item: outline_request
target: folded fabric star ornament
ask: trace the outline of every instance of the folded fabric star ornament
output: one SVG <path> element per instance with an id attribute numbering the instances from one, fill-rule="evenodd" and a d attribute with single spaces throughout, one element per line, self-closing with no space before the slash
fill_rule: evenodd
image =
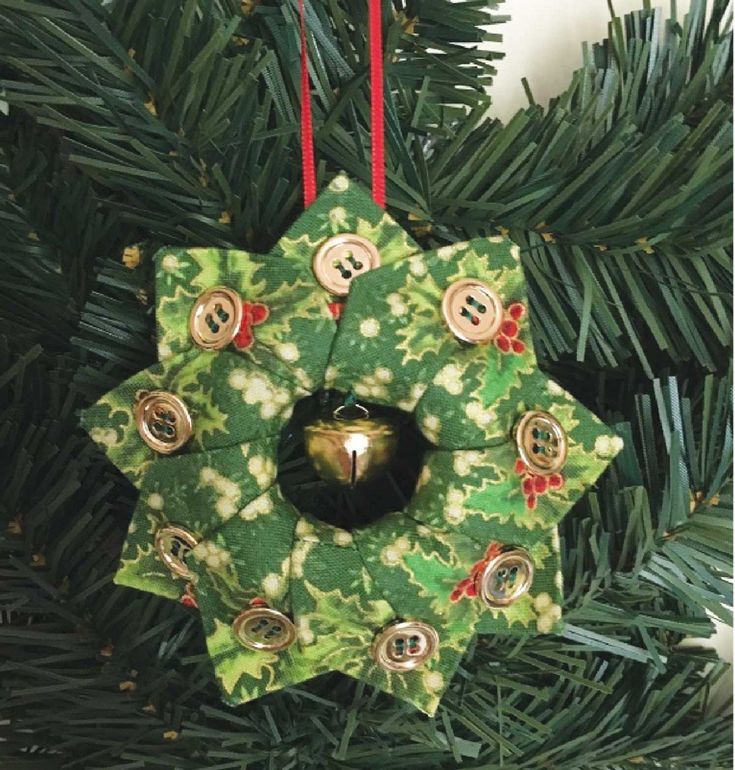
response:
<path id="1" fill-rule="evenodd" d="M 369 683 L 432 715 L 475 633 L 519 635 L 553 632 L 561 623 L 562 583 L 556 525 L 623 445 L 593 414 L 538 370 L 530 336 L 524 280 L 517 247 L 504 237 L 482 238 L 425 253 L 360 187 L 340 174 L 267 256 L 222 249 L 164 249 L 156 255 L 156 310 L 159 362 L 112 390 L 84 413 L 83 425 L 140 491 L 116 578 L 118 583 L 176 599 L 200 611 L 217 678 L 228 703 L 238 704 L 329 671 L 339 671 Z M 329 447 L 315 474 L 332 465 L 357 494 L 365 456 L 389 480 L 395 453 L 382 446 L 400 425 L 411 423 L 420 439 L 416 479 L 389 510 L 353 526 L 333 524 L 308 499 L 283 487 L 278 448 L 305 429 L 294 421 L 303 404 L 333 405 L 336 392 L 342 405 L 315 423 Z M 359 407 L 364 413 L 344 420 L 340 410 Z"/>

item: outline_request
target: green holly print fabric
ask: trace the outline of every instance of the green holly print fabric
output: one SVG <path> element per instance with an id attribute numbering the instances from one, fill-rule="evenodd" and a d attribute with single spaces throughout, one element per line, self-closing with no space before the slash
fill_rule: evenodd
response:
<path id="1" fill-rule="evenodd" d="M 354 183 L 343 173 L 333 179 L 325 192 L 318 197 L 305 214 L 296 221 L 275 247 L 273 254 L 299 263 L 310 265 L 317 249 L 327 238 L 344 233 L 355 234 L 365 238 L 376 246 L 380 254 L 381 266 L 391 265 L 421 251 L 419 246 L 388 214 L 374 203 L 371 196 L 361 186 Z"/>
<path id="2" fill-rule="evenodd" d="M 410 702 L 427 713 L 434 713 L 441 697 L 473 636 L 472 629 L 455 621 L 435 626 L 440 640 L 437 652 L 419 669 L 399 673 L 387 671 L 376 664 L 369 653 L 377 630 L 398 618 L 419 619 L 417 605 L 407 614 L 400 613 L 392 596 L 386 596 L 380 577 L 356 537 L 351 539 L 349 532 L 330 527 L 323 527 L 315 533 L 305 526 L 294 554 L 298 553 L 300 562 L 293 584 L 295 608 L 301 620 L 299 631 L 302 648 L 320 664 L 320 671 L 337 670 Z"/>
<path id="3" fill-rule="evenodd" d="M 260 256 L 233 250 L 198 248 L 194 249 L 164 249 L 156 254 L 156 313 L 159 359 L 164 360 L 174 354 L 190 350 L 193 345 L 189 331 L 189 316 L 193 303 L 202 292 L 215 286 L 225 286 L 234 290 L 249 303 L 267 307 L 267 318 L 250 329 L 252 344 L 240 347 L 238 351 L 245 360 L 311 391 L 321 386 L 335 325 L 332 317 L 308 265 L 284 257 Z"/>
<path id="4" fill-rule="evenodd" d="M 484 410 L 507 393 L 522 372 L 532 372 L 536 364 L 527 327 L 523 276 L 517 247 L 506 239 L 499 237 L 475 240 L 416 255 L 395 264 L 371 271 L 354 282 L 350 290 L 349 307 L 341 320 L 327 374 L 327 385 L 341 390 L 352 389 L 359 396 L 374 402 L 413 411 L 429 386 L 444 391 L 455 412 L 455 423 L 470 410 L 470 414 Z M 442 313 L 442 297 L 451 284 L 465 278 L 475 278 L 492 287 L 501 298 L 506 316 L 503 327 L 510 335 L 501 332 L 492 345 L 466 345 L 451 332 Z M 495 419 L 492 425 L 466 419 L 461 420 L 462 435 L 441 435 L 428 414 L 419 419 L 419 426 L 429 440 L 440 445 L 475 446 L 501 440 L 507 434 Z"/>
<path id="5" fill-rule="evenodd" d="M 247 517 L 248 506 L 275 482 L 277 468 L 273 458 L 277 450 L 278 438 L 273 436 L 235 446 L 176 457 L 163 457 L 152 464 L 140 488 L 140 494 L 122 553 L 116 583 L 177 599 L 181 596 L 182 586 L 161 561 L 154 545 L 156 532 L 163 526 L 182 526 L 199 540 L 231 519 Z"/>
<path id="6" fill-rule="evenodd" d="M 238 355 L 227 351 L 190 350 L 173 355 L 138 373 L 106 394 L 83 414 L 82 425 L 113 462 L 137 487 L 160 456 L 142 441 L 136 425 L 134 406 L 139 395 L 152 391 L 164 391 L 175 394 L 183 400 L 192 419 L 193 435 L 181 451 L 186 454 L 225 447 L 258 438 L 277 435 L 290 417 L 295 403 L 310 392 L 295 382 L 284 379 Z"/>
<path id="7" fill-rule="evenodd" d="M 504 237 L 476 239 L 424 253 L 360 186 L 339 174 L 266 256 L 218 248 L 166 248 L 156 254 L 156 314 L 159 362 L 112 389 L 82 415 L 83 425 L 112 461 L 140 491 L 116 578 L 118 583 L 184 602 L 200 613 L 217 679 L 227 702 L 234 705 L 330 671 L 341 672 L 403 699 L 432 716 L 475 634 L 517 636 L 558 631 L 562 622 L 563 585 L 556 525 L 620 451 L 623 442 L 569 394 L 538 370 L 529 327 L 525 284 L 517 247 Z M 412 415 L 429 444 L 416 490 L 404 508 L 352 532 L 318 521 L 318 511 L 299 511 L 282 493 L 277 480 L 277 445 L 297 401 L 325 387 L 353 394 L 360 401 L 394 407 Z M 368 239 L 380 253 L 380 266 L 353 279 L 347 299 L 339 302 L 321 287 L 312 270 L 313 256 L 328 237 L 352 233 Z M 468 344 L 454 335 L 441 308 L 445 291 L 462 279 L 481 281 L 500 298 L 500 324 L 484 344 Z M 177 453 L 163 457 L 144 442 L 135 423 L 135 399 L 152 391 L 168 391 L 183 400 L 192 420 L 192 436 Z M 203 350 L 189 335 L 189 314 L 199 295 L 217 285 L 236 291 L 243 302 L 243 321 L 233 342 L 221 350 Z M 438 649 L 414 670 L 390 671 L 375 661 L 372 649 L 382 630 L 399 620 L 427 623 L 438 633 Z M 551 414 L 567 437 L 564 468 L 542 474 L 521 459 L 514 430 L 523 416 L 533 411 Z M 524 550 L 534 568 L 529 590 L 505 607 L 488 607 L 478 595 L 478 577 L 508 545 Z M 279 651 L 244 647 L 233 624 L 242 611 L 261 607 L 280 612 L 294 624 L 294 642 Z M 170 572 L 154 543 L 161 527 L 183 527 L 196 542 L 184 559 L 188 573 L 183 579 Z"/>
<path id="8" fill-rule="evenodd" d="M 510 426 L 503 443 L 487 447 L 451 451 L 441 449 L 429 453 L 414 496 L 406 509 L 416 518 L 436 526 L 452 527 L 482 542 L 488 527 L 511 523 L 528 532 L 555 526 L 582 495 L 590 482 L 598 477 L 622 446 L 622 440 L 609 434 L 606 428 L 596 417 L 553 381 L 538 374 L 523 379 L 508 408 L 508 426 L 514 425 L 525 412 L 537 410 L 550 413 L 559 421 L 567 437 L 567 458 L 562 472 L 546 477 L 533 475 L 519 459 L 515 442 L 510 440 Z M 450 422 L 449 412 L 442 409 L 438 398 L 436 412 L 446 424 Z"/>

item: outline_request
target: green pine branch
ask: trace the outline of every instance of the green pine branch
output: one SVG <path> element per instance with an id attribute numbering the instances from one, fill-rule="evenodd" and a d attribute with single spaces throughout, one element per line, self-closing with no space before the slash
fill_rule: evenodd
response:
<path id="1" fill-rule="evenodd" d="M 709 21 L 698 1 L 683 26 L 649 10 L 611 24 L 611 43 L 590 48 L 569 89 L 546 110 L 534 105 L 504 125 L 485 118 L 494 53 L 459 46 L 481 37 L 476 25 L 491 19 L 473 3 L 451 4 L 456 23 L 450 29 L 436 23 L 447 3 L 425 3 L 426 20 L 414 20 L 412 7 L 399 9 L 387 32 L 386 71 L 393 90 L 387 112 L 389 199 L 393 211 L 429 245 L 507 227 L 523 247 L 537 315 L 554 321 L 554 335 L 537 322 L 537 340 L 545 357 L 574 356 L 612 367 L 634 356 L 650 378 L 658 366 L 656 349 L 677 363 L 694 357 L 715 372 L 717 352 L 730 341 L 731 301 L 719 288 L 729 275 L 731 188 L 730 93 L 732 54 L 724 3 L 717 1 Z M 65 168 L 75 168 L 97 193 L 97 215 L 126 224 L 129 243 L 146 238 L 172 243 L 207 243 L 267 249 L 299 211 L 298 64 L 294 8 L 287 4 L 260 4 L 251 15 L 216 6 L 203 13 L 196 5 L 136 3 L 131 13 L 109 14 L 97 5 L 83 13 L 11 2 L 3 17 L 0 54 L 6 72 L 0 85 L 13 109 L 33 115 L 55 145 L 60 131 Z M 348 23 L 350 8 L 333 3 L 312 9 L 313 79 L 321 178 L 340 168 L 369 181 L 369 114 L 364 37 Z M 52 186 L 43 193 L 64 197 Z"/>
<path id="2" fill-rule="evenodd" d="M 5 239 L 0 255 L 0 511 L 8 527 L 0 537 L 0 763 L 7 768 L 179 769 L 456 768 L 495 770 L 658 768 L 701 770 L 730 767 L 731 723 L 709 696 L 727 670 L 712 651 L 682 648 L 683 638 L 712 634 L 711 615 L 729 620 L 731 578 L 731 121 L 732 43 L 726 2 L 694 0 L 687 18 L 676 22 L 649 8 L 611 23 L 607 42 L 584 49 L 582 67 L 548 110 L 532 104 L 505 125 L 486 117 L 499 50 L 477 51 L 473 43 L 498 40 L 496 2 L 427 0 L 385 4 L 389 206 L 426 247 L 506 228 L 522 247 L 536 347 L 547 371 L 619 431 L 626 449 L 562 524 L 567 625 L 562 635 L 521 640 L 481 637 L 463 663 L 435 720 L 336 673 L 234 710 L 221 704 L 195 615 L 172 603 L 114 586 L 111 581 L 136 494 L 78 428 L 77 410 L 154 359 L 150 256 L 161 244 L 215 244 L 265 250 L 301 210 L 295 2 L 138 0 L 103 4 L 87 0 L 0 0 L 0 98 L 9 104 L 9 116 L 0 116 L 0 221 Z M 345 0 L 308 2 L 320 184 L 340 168 L 369 181 L 369 112 L 365 7 Z"/>

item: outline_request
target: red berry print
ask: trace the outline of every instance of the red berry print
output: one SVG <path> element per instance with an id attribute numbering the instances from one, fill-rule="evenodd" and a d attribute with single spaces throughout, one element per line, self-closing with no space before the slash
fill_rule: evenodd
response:
<path id="1" fill-rule="evenodd" d="M 492 541 L 489 545 L 486 551 L 485 558 L 486 561 L 494 558 L 499 555 L 502 551 L 502 547 L 500 543 Z"/>
<path id="2" fill-rule="evenodd" d="M 500 333 L 495 339 L 495 343 L 498 348 L 504 353 L 508 353 L 511 348 L 511 342 L 508 337 Z"/>
<path id="3" fill-rule="evenodd" d="M 519 329 L 518 323 L 514 320 L 505 320 L 501 325 L 501 332 L 508 337 L 511 338 L 515 337 L 518 333 Z"/>
<path id="4" fill-rule="evenodd" d="M 234 340 L 235 345 L 240 349 L 247 349 L 253 344 L 254 338 L 250 327 L 242 324 Z"/>
<path id="5" fill-rule="evenodd" d="M 534 510 L 537 505 L 539 496 L 547 493 L 552 490 L 560 490 L 564 485 L 564 477 L 559 473 L 555 473 L 548 476 L 543 476 L 533 473 L 525 464 L 522 460 L 517 459 L 514 466 L 515 474 L 521 477 L 521 489 L 526 501 L 526 507 L 530 510 Z"/>
<path id="6" fill-rule="evenodd" d="M 511 304 L 508 308 L 507 312 L 511 319 L 517 321 L 525 315 L 525 306 L 521 303 L 517 302 Z"/>
<path id="7" fill-rule="evenodd" d="M 268 318 L 269 310 L 266 305 L 259 303 L 253 303 L 250 307 L 251 321 L 252 325 L 258 325 L 264 322 Z M 245 303 L 247 306 L 249 303 Z"/>
<path id="8" fill-rule="evenodd" d="M 328 303 L 328 308 L 331 314 L 337 322 L 341 317 L 344 306 L 344 302 L 337 301 Z"/>
<path id="9" fill-rule="evenodd" d="M 563 487 L 564 483 L 564 479 L 561 474 L 555 473 L 548 477 L 548 481 L 550 489 L 559 489 Z"/>
<path id="10" fill-rule="evenodd" d="M 252 303 L 247 301 L 243 303 L 243 313 L 240 327 L 234 339 L 235 346 L 243 350 L 248 348 L 254 343 L 254 338 L 252 327 L 262 324 L 269 317 L 269 310 L 267 306 L 261 303 Z"/>
<path id="11" fill-rule="evenodd" d="M 198 609 L 198 604 L 193 586 L 190 582 L 186 587 L 183 594 L 179 597 L 179 603 L 189 608 Z"/>
<path id="12" fill-rule="evenodd" d="M 450 594 L 450 601 L 456 603 L 465 597 L 469 598 L 473 598 L 477 596 L 477 581 L 484 570 L 488 562 L 499 554 L 503 548 L 498 542 L 491 542 L 486 550 L 484 558 L 475 563 L 471 569 L 469 577 L 465 578 L 458 582 Z"/>
<path id="13" fill-rule="evenodd" d="M 520 355 L 525 351 L 526 347 L 524 343 L 518 337 L 520 330 L 519 320 L 525 315 L 525 307 L 522 303 L 514 302 L 504 311 L 504 318 L 502 322 L 498 333 L 494 340 L 497 348 L 504 354 L 510 353 Z"/>
<path id="14" fill-rule="evenodd" d="M 544 494 L 547 490 L 548 482 L 546 478 L 542 476 L 534 476 L 533 479 L 533 487 L 534 491 L 538 494 Z"/>

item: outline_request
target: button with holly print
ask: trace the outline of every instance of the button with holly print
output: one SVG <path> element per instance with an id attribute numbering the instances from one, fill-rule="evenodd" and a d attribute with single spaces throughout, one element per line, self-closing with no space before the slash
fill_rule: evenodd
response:
<path id="1" fill-rule="evenodd" d="M 485 284 L 475 279 L 468 278 L 460 280 L 450 285 L 443 296 L 442 311 L 445 321 L 451 332 L 461 341 L 474 344 L 490 342 L 497 336 L 504 319 L 504 309 L 500 296 Z"/>
<path id="2" fill-rule="evenodd" d="M 191 437 L 193 430 L 192 420 L 184 401 L 174 394 L 166 391 L 143 391 L 138 393 L 134 408 L 134 413 L 137 429 L 143 441 L 152 449 L 160 454 L 171 454 L 183 446 Z"/>
<path id="3" fill-rule="evenodd" d="M 375 245 L 364 237 L 353 234 L 341 234 L 329 238 L 320 246 L 313 259 L 313 272 L 318 282 L 331 294 L 337 296 L 346 296 L 349 292 L 351 282 L 360 275 L 380 266 L 380 255 Z"/>
<path id="4" fill-rule="evenodd" d="M 385 627 L 376 637 L 372 649 L 372 654 L 375 662 L 388 671 L 399 672 L 406 672 L 420 667 L 434 655 L 439 643 L 439 637 L 437 632 L 431 625 L 418 621 L 397 621 Z"/>
<path id="5" fill-rule="evenodd" d="M 243 303 L 238 293 L 224 286 L 217 286 L 206 290 L 200 294 L 192 307 L 189 319 L 189 330 L 194 343 L 200 347 L 209 350 L 214 350 L 224 348 L 234 340 L 241 326 L 243 310 Z"/>
<path id="6" fill-rule="evenodd" d="M 155 537 L 155 546 L 161 560 L 175 577 L 191 580 L 191 573 L 186 564 L 186 558 L 190 552 L 198 543 L 196 537 L 186 529 L 177 525 L 166 525 L 157 530 Z"/>
<path id="7" fill-rule="evenodd" d="M 494 609 L 506 607 L 512 604 L 528 591 L 533 581 L 534 567 L 529 554 L 524 549 L 514 546 L 506 546 L 486 561 L 482 570 L 476 576 L 476 593 L 487 606 Z"/>
<path id="8" fill-rule="evenodd" d="M 280 611 L 264 605 L 256 605 L 245 610 L 236 617 L 232 624 L 233 631 L 239 643 L 249 649 L 259 651 L 278 651 L 288 647 L 296 640 L 296 629 L 290 618 Z"/>
<path id="9" fill-rule="evenodd" d="M 516 442 L 520 458 L 532 473 L 543 476 L 548 476 L 558 473 L 563 467 L 566 461 L 567 451 L 567 439 L 565 431 L 557 419 L 548 412 L 538 411 L 525 412 L 516 428 Z"/>

